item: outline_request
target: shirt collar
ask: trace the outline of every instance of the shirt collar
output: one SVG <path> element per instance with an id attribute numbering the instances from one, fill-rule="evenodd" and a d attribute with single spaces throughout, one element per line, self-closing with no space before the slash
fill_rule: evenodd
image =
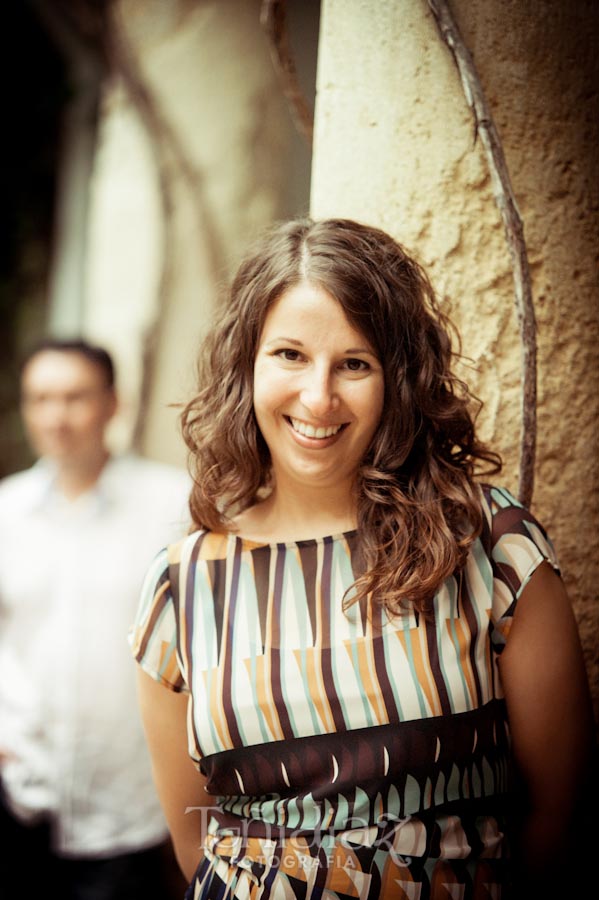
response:
<path id="1" fill-rule="evenodd" d="M 67 502 L 56 484 L 58 472 L 56 464 L 51 460 L 41 457 L 33 466 L 31 470 L 34 479 L 29 499 L 31 511 L 47 509 L 49 505 L 55 505 L 62 504 Z M 72 503 L 74 507 L 80 500 L 85 504 L 91 503 L 100 508 L 108 504 L 114 495 L 117 480 L 124 461 L 122 457 L 110 456 L 107 461 L 94 485 Z"/>

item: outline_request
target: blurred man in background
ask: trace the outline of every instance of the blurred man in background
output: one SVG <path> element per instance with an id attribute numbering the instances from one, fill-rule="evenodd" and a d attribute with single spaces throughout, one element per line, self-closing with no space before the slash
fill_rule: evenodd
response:
<path id="1" fill-rule="evenodd" d="M 112 360 L 105 350 L 80 341 L 46 341 L 29 354 L 22 369 L 22 414 L 28 437 L 39 460 L 32 468 L 0 481 L 0 898 L 42 894 L 68 900 L 159 900 L 183 894 L 178 871 L 173 867 L 166 827 L 156 795 L 137 705 L 134 672 L 127 637 L 145 571 L 158 549 L 187 532 L 190 477 L 180 469 L 133 456 L 111 457 L 104 435 L 117 406 Z"/>

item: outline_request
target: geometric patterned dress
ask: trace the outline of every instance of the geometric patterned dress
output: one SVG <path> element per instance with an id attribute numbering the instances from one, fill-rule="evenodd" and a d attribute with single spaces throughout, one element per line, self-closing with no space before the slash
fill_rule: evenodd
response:
<path id="1" fill-rule="evenodd" d="M 342 598 L 352 584 L 358 557 L 357 532 L 287 543 L 259 543 L 228 534 L 198 531 L 159 553 L 148 571 L 131 640 L 134 655 L 144 670 L 170 690 L 189 692 L 189 751 L 218 802 L 211 810 L 196 811 L 205 854 L 185 897 L 195 899 L 347 900 L 495 900 L 510 897 L 510 852 L 505 820 L 510 786 L 510 738 L 497 660 L 505 645 L 518 598 L 534 570 L 546 559 L 558 570 L 554 549 L 541 524 L 504 489 L 483 485 L 480 489 L 485 524 L 459 577 L 449 577 L 435 595 L 433 617 L 418 616 L 411 609 L 391 618 L 368 600 L 343 611 Z"/>

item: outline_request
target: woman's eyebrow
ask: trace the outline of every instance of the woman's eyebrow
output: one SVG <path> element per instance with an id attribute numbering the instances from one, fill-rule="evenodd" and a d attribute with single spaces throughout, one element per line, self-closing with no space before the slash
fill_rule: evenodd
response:
<path id="1" fill-rule="evenodd" d="M 350 348 L 344 351 L 345 354 L 365 354 L 373 356 L 377 355 L 370 349 L 366 347 L 358 347 L 356 348 Z"/>
<path id="2" fill-rule="evenodd" d="M 265 346 L 268 347 L 274 344 L 282 342 L 289 343 L 298 346 L 303 346 L 303 343 L 299 340 L 288 337 L 282 336 L 272 338 L 272 339 L 266 342 Z"/>

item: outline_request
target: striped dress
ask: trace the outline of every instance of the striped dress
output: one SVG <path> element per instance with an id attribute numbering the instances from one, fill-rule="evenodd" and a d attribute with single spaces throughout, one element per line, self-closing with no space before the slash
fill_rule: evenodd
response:
<path id="1" fill-rule="evenodd" d="M 191 756 L 208 780 L 208 789 L 219 805 L 204 815 L 204 858 L 186 895 L 191 900 L 225 898 L 408 900 L 431 898 L 504 898 L 509 896 L 509 852 L 505 823 L 509 778 L 509 734 L 497 660 L 506 642 L 517 601 L 530 576 L 545 559 L 558 568 L 551 543 L 541 525 L 505 489 L 482 487 L 484 527 L 459 578 L 448 578 L 434 598 L 435 616 L 429 620 L 408 611 L 391 619 L 369 601 L 342 610 L 342 597 L 353 581 L 358 552 L 357 532 L 289 543 L 266 544 L 199 530 L 159 554 L 147 575 L 131 640 L 135 657 L 149 674 L 172 690 L 190 692 L 189 743 Z"/>

